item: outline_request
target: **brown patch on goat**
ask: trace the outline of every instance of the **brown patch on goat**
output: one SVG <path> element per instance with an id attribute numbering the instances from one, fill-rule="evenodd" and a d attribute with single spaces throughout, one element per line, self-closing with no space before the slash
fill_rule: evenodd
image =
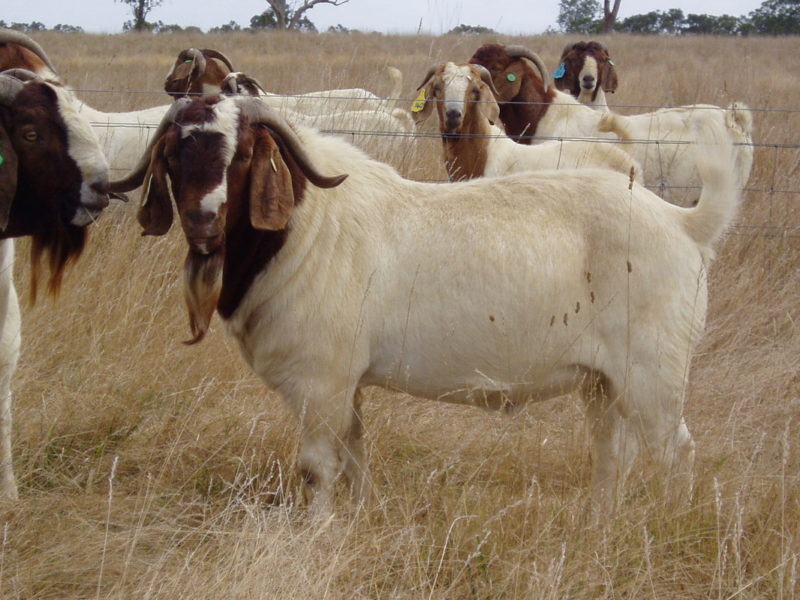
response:
<path id="1" fill-rule="evenodd" d="M 284 245 L 291 230 L 290 226 L 274 231 L 261 230 L 253 228 L 249 215 L 249 206 L 246 206 L 247 194 L 230 188 L 231 184 L 236 186 L 235 175 L 229 173 L 229 218 L 226 249 L 225 266 L 223 273 L 223 287 L 218 306 L 218 312 L 224 318 L 229 318 L 237 308 L 256 276 L 263 271 Z M 250 132 L 244 135 L 240 131 L 240 143 L 254 144 L 257 137 L 263 142 L 265 151 L 275 150 L 280 156 L 289 172 L 295 205 L 301 204 L 308 181 L 280 138 L 264 125 L 250 125 Z M 247 190 L 252 184 L 250 170 L 245 174 Z M 237 151 L 242 151 L 241 146 Z"/>
<path id="2" fill-rule="evenodd" d="M 485 44 L 478 49 L 469 60 L 470 63 L 482 65 L 490 71 L 497 92 L 496 99 L 500 107 L 500 119 L 504 125 L 507 135 L 518 143 L 531 144 L 531 136 L 535 135 L 536 129 L 545 112 L 555 96 L 555 90 L 545 90 L 543 82 L 534 69 L 521 58 L 512 58 L 507 55 L 504 46 L 497 44 Z M 508 74 L 513 75 L 514 82 L 508 80 Z"/>

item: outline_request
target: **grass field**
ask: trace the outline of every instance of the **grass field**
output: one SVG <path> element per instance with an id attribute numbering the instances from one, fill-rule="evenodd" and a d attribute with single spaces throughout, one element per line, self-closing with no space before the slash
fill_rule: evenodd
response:
<path id="1" fill-rule="evenodd" d="M 18 243 L 17 282 L 23 297 L 23 351 L 15 381 L 14 453 L 21 500 L 0 506 L 0 598 L 7 599 L 463 599 L 527 598 L 558 599 L 800 599 L 800 151 L 800 61 L 796 39 L 617 37 L 606 39 L 620 76 L 619 91 L 608 99 L 623 113 L 645 112 L 645 107 L 703 102 L 724 105 L 739 99 L 754 108 L 756 159 L 737 226 L 721 241 L 711 273 L 709 324 L 693 363 L 686 414 L 697 444 L 695 496 L 687 506 L 667 507 L 641 472 L 630 481 L 623 506 L 599 528 L 584 527 L 590 464 L 580 402 L 570 397 L 530 406 L 513 418 L 368 388 L 365 415 L 371 467 L 380 501 L 356 518 L 343 499 L 337 518 L 322 529 L 311 525 L 296 500 L 298 482 L 292 467 L 299 434 L 292 414 L 250 372 L 216 318 L 206 341 L 189 348 L 180 272 L 185 247 L 179 227 L 160 238 L 141 238 L 133 205 L 113 205 L 92 228 L 89 250 L 68 274 L 60 299 L 28 302 L 27 241 Z M 387 95 L 386 65 L 399 67 L 408 101 L 430 65 L 445 60 L 464 61 L 488 38 L 361 35 L 172 35 L 150 36 L 37 35 L 66 82 L 94 107 L 122 111 L 166 102 L 162 80 L 179 50 L 192 46 L 219 49 L 273 91 L 289 93 L 358 85 Z M 422 138 L 414 155 L 388 157 L 406 175 L 421 179 L 442 179 L 437 138 Z M 500 38 L 531 47 L 552 67 L 568 37 Z"/>

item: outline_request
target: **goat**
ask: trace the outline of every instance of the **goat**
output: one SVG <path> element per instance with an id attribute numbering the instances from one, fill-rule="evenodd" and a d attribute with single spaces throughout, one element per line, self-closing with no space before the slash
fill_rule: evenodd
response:
<path id="1" fill-rule="evenodd" d="M 605 94 L 615 92 L 618 85 L 618 78 L 614 63 L 610 57 L 608 49 L 604 43 L 596 41 L 582 42 L 567 45 L 562 52 L 559 65 L 553 76 L 557 89 L 569 93 L 581 103 L 604 112 L 609 110 Z"/>
<path id="2" fill-rule="evenodd" d="M 315 128 L 323 132 L 343 138 L 375 157 L 380 159 L 404 157 L 410 155 L 415 145 L 415 123 L 410 112 L 404 109 L 396 108 L 390 111 L 384 110 L 354 110 L 310 115 L 283 108 L 280 112 L 287 119 L 294 123 Z M 263 100 L 263 86 L 255 79 L 241 72 L 231 72 L 223 79 L 219 91 L 225 95 L 242 95 L 256 97 Z"/>
<path id="3" fill-rule="evenodd" d="M 65 267 L 80 256 L 86 240 L 86 227 L 108 203 L 108 168 L 96 137 L 80 111 L 80 105 L 74 95 L 60 85 L 42 80 L 32 72 L 15 69 L 0 73 L 0 497 L 13 500 L 19 496 L 12 466 L 11 439 L 11 379 L 15 371 L 20 349 L 20 313 L 17 293 L 13 283 L 14 237 L 32 236 L 32 292 L 35 297 L 39 268 L 44 256 L 50 268 L 49 291 L 55 295 L 60 287 Z"/>
<path id="4" fill-rule="evenodd" d="M 593 441 L 593 504 L 609 511 L 636 456 L 644 450 L 690 483 L 694 443 L 682 416 L 690 356 L 704 328 L 707 299 L 706 275 L 716 241 L 734 218 L 739 202 L 732 171 L 730 142 L 714 121 L 704 122 L 698 133 L 704 145 L 697 161 L 705 183 L 699 204 L 690 210 L 670 205 L 622 174 L 607 170 L 568 170 L 519 173 L 500 178 L 436 184 L 404 180 L 392 167 L 372 160 L 347 143 L 286 122 L 277 112 L 251 97 L 212 97 L 179 101 L 161 123 L 150 148 L 132 174 L 109 186 L 120 193 L 146 183 L 138 218 L 145 235 L 164 235 L 173 222 L 172 194 L 188 246 L 183 278 L 193 344 L 204 339 L 215 309 L 252 369 L 285 399 L 302 421 L 302 439 L 298 461 L 311 511 L 331 512 L 334 481 L 343 474 L 359 502 L 372 495 L 362 437 L 361 386 L 377 385 L 423 397 L 496 409 L 513 407 L 527 399 L 542 400 L 575 390 L 584 394 Z"/>
<path id="5" fill-rule="evenodd" d="M 427 119 L 436 104 L 442 138 L 444 162 L 451 180 L 500 175 L 527 170 L 592 167 L 613 169 L 629 175 L 637 180 L 641 180 L 641 168 L 630 155 L 610 142 L 600 144 L 583 141 L 552 141 L 530 146 L 518 144 L 509 139 L 502 130 L 494 125 L 499 116 L 499 108 L 494 98 L 491 74 L 480 65 L 457 65 L 451 62 L 432 67 L 417 90 L 424 89 L 424 103 L 414 115 L 417 122 Z"/>
<path id="6" fill-rule="evenodd" d="M 168 109 L 169 105 L 158 106 L 136 111 L 122 112 L 104 112 L 93 108 L 82 101 L 79 109 L 95 130 L 100 141 L 107 161 L 112 171 L 129 171 L 136 162 L 149 141 L 149 136 Z M 0 43 L 5 44 L 7 56 L 17 58 L 19 64 L 9 64 L 14 67 L 20 67 L 33 71 L 45 79 L 61 83 L 60 79 L 43 49 L 26 35 L 10 30 L 0 29 Z"/>
<path id="7" fill-rule="evenodd" d="M 258 93 L 266 103 L 282 111 L 288 110 L 313 115 L 356 110 L 364 111 L 373 110 L 391 111 L 402 90 L 402 75 L 398 69 L 390 66 L 387 70 L 392 83 L 392 90 L 388 98 L 384 99 L 362 88 L 349 88 L 319 91 L 290 95 L 274 94 L 261 89 Z M 226 76 L 235 71 L 229 59 L 216 50 L 190 48 L 180 52 L 165 82 L 165 91 L 175 98 L 191 95 L 212 94 L 218 93 Z"/>
<path id="8" fill-rule="evenodd" d="M 694 105 L 662 109 L 649 113 L 627 116 L 596 111 L 580 103 L 570 95 L 555 89 L 548 72 L 536 54 L 522 46 L 504 46 L 497 44 L 485 44 L 476 51 L 469 62 L 487 68 L 492 75 L 500 110 L 500 117 L 509 136 L 520 143 L 530 144 L 533 138 L 573 137 L 593 139 L 613 134 L 629 142 L 626 146 L 642 167 L 645 185 L 658 191 L 662 198 L 674 203 L 690 204 L 696 201 L 700 193 L 700 181 L 690 143 L 693 137 L 693 129 L 697 121 L 714 120 L 724 126 L 736 147 L 736 163 L 737 185 L 742 188 L 748 180 L 753 160 L 752 131 L 752 116 L 744 104 L 736 102 L 725 109 L 710 105 Z M 534 61 L 538 74 L 526 61 Z"/>

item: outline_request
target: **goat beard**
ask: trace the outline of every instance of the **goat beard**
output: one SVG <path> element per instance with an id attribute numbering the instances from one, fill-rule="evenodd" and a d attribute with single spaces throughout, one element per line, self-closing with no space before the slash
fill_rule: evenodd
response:
<path id="1" fill-rule="evenodd" d="M 31 302 L 35 303 L 38 291 L 38 284 L 42 261 L 48 265 L 50 272 L 50 277 L 48 283 L 48 291 L 51 296 L 56 297 L 60 290 L 64 272 L 67 266 L 78 259 L 82 253 L 86 243 L 87 233 L 84 227 L 80 227 L 69 224 L 65 224 L 58 227 L 37 232 L 32 235 L 31 254 L 31 279 L 30 283 L 31 297 Z"/>
<path id="2" fill-rule="evenodd" d="M 200 254 L 189 250 L 184 266 L 184 295 L 188 310 L 192 338 L 184 343 L 191 345 L 201 341 L 208 330 L 211 319 L 216 308 L 221 293 L 224 258 L 224 249 L 221 248 L 210 254 Z"/>

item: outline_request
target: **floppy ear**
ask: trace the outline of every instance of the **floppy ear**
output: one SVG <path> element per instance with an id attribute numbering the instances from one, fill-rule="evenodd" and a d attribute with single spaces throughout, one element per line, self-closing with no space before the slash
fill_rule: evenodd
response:
<path id="1" fill-rule="evenodd" d="M 602 80 L 602 88 L 604 92 L 613 93 L 616 91 L 618 84 L 618 80 L 616 71 L 612 61 L 609 59 L 603 61 L 600 67 Z"/>
<path id="2" fill-rule="evenodd" d="M 419 124 L 425 121 L 430 115 L 435 104 L 435 102 L 432 98 L 432 82 L 429 80 L 424 86 L 420 86 L 418 95 L 412 104 L 411 109 L 412 117 L 415 124 Z"/>
<path id="3" fill-rule="evenodd" d="M 144 181 L 142 194 L 144 201 L 138 212 L 138 220 L 143 229 L 142 235 L 163 235 L 167 233 L 171 226 L 173 219 L 173 215 L 170 192 L 167 180 L 166 159 L 164 155 L 165 139 L 163 135 L 152 149 L 150 163 Z"/>
<path id="4" fill-rule="evenodd" d="M 0 123 L 0 230 L 5 230 L 8 225 L 10 216 L 11 209 L 17 186 L 17 156 L 13 148 L 9 137 L 2 123 Z"/>
<path id="5" fill-rule="evenodd" d="M 511 62 L 502 73 L 495 75 L 494 80 L 495 86 L 503 99 L 508 100 L 512 99 L 518 95 L 526 74 L 525 65 L 524 67 L 523 58 L 511 61 Z"/>
<path id="6" fill-rule="evenodd" d="M 480 87 L 480 101 L 478 105 L 480 111 L 483 116 L 488 119 L 490 123 L 494 125 L 499 119 L 499 114 L 500 108 L 496 101 L 493 93 L 490 89 L 488 85 L 482 84 Z"/>
<path id="7" fill-rule="evenodd" d="M 291 216 L 294 205 L 294 197 L 291 173 L 282 157 L 279 149 L 265 128 L 256 128 L 254 149 L 250 167 L 250 220 L 253 227 L 260 230 L 281 230 L 285 228 Z"/>

